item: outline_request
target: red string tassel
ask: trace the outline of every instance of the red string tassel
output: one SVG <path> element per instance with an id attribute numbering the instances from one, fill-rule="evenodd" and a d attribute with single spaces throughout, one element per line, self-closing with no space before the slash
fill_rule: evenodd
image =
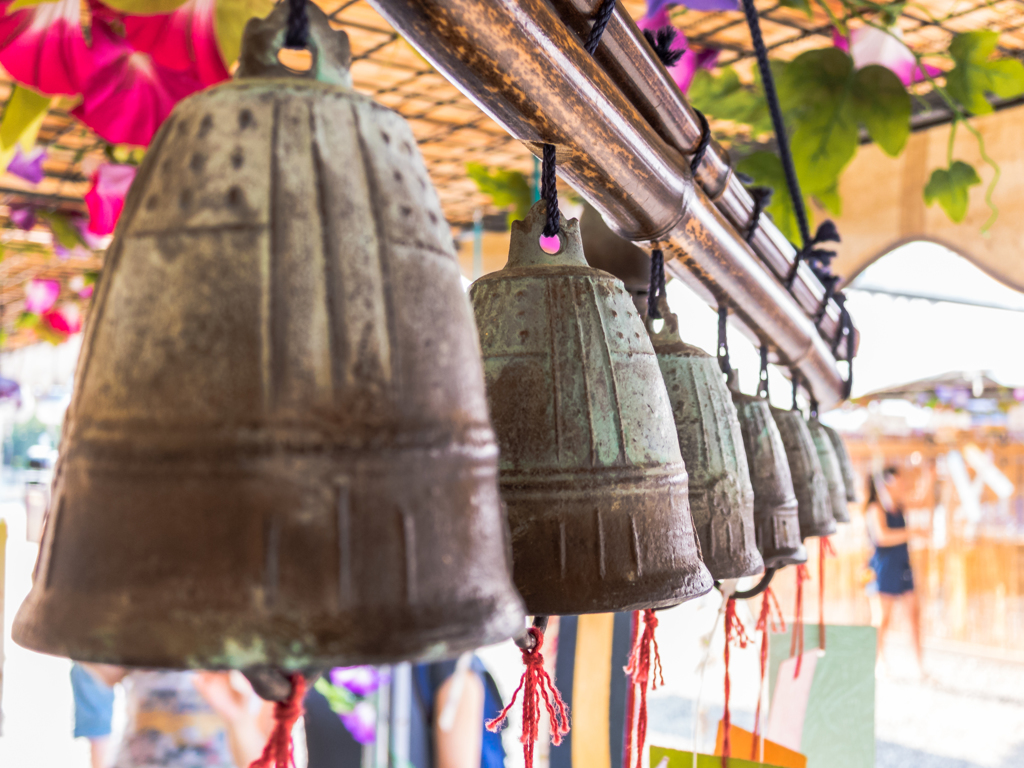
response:
<path id="1" fill-rule="evenodd" d="M 825 578 L 825 563 L 826 557 L 830 555 L 834 557 L 836 553 L 832 545 L 829 537 L 820 537 L 819 564 L 819 647 L 823 652 L 825 649 L 825 629 L 824 606 Z"/>
<path id="2" fill-rule="evenodd" d="M 731 728 L 730 701 L 730 676 L 729 672 L 730 654 L 730 646 L 734 641 L 741 648 L 748 646 L 749 640 L 743 624 L 736 615 L 736 603 L 735 598 L 729 597 L 727 603 L 724 622 L 725 632 L 724 659 L 725 670 L 724 685 L 724 702 L 723 725 L 724 730 L 722 754 L 722 768 L 728 768 L 728 760 L 731 756 L 730 732 Z"/>
<path id="3" fill-rule="evenodd" d="M 647 721 L 647 688 L 650 680 L 652 690 L 664 684 L 662 667 L 655 632 L 658 625 L 658 620 L 654 611 L 650 609 L 642 611 L 643 621 L 643 632 L 637 631 L 629 662 L 624 671 L 630 676 L 631 684 L 639 693 L 639 706 L 629 712 L 629 726 L 627 730 L 626 756 L 627 764 L 631 753 L 634 729 L 636 733 L 636 768 L 641 768 L 643 749 L 645 745 Z M 652 668 L 654 675 L 651 679 Z"/>
<path id="4" fill-rule="evenodd" d="M 808 570 L 805 564 L 799 564 L 796 569 L 796 596 L 794 614 L 793 632 L 791 642 L 791 657 L 797 657 L 794 674 L 794 679 L 798 678 L 800 672 L 804 647 L 803 608 L 803 583 L 810 578 Z"/>
<path id="5" fill-rule="evenodd" d="M 274 709 L 274 717 L 275 725 L 261 756 L 251 763 L 249 768 L 290 768 L 295 765 L 291 735 L 294 725 L 304 712 L 303 702 L 306 691 L 306 682 L 302 674 L 296 673 L 288 677 L 293 687 L 289 698 L 283 702 L 276 702 Z"/>
<path id="6" fill-rule="evenodd" d="M 509 703 L 497 717 L 485 724 L 492 733 L 500 730 L 520 691 L 523 690 L 523 718 L 521 742 L 524 746 L 525 768 L 533 768 L 534 748 L 539 736 L 540 702 L 542 698 L 549 717 L 552 743 L 557 747 L 569 730 L 569 710 L 544 667 L 544 660 L 541 650 L 544 634 L 534 626 L 527 630 L 535 639 L 532 649 L 521 651 L 526 669 Z"/>
<path id="7" fill-rule="evenodd" d="M 761 733 L 761 711 L 768 657 L 770 632 L 785 631 L 785 622 L 777 600 L 771 589 L 767 588 L 764 594 L 760 614 L 754 631 L 763 633 L 760 652 L 760 684 L 754 724 L 751 760 L 756 762 L 759 758 Z"/>

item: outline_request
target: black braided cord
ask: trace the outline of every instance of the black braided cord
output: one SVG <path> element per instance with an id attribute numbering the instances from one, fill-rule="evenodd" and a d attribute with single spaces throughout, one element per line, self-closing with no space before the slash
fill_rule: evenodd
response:
<path id="1" fill-rule="evenodd" d="M 309 37 L 309 21 L 307 13 L 307 0 L 288 0 L 288 8 L 287 29 L 284 47 L 290 49 L 303 49 L 307 46 Z"/>

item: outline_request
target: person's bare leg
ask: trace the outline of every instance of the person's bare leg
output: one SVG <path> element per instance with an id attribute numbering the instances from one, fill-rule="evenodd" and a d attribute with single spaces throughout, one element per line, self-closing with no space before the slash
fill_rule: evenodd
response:
<path id="1" fill-rule="evenodd" d="M 911 591 L 902 596 L 907 607 L 911 623 L 913 642 L 920 673 L 922 678 L 926 677 L 923 661 L 923 653 L 920 603 L 916 591 Z"/>
<path id="2" fill-rule="evenodd" d="M 880 593 L 879 596 L 881 608 L 881 620 L 879 624 L 877 636 L 876 667 L 880 666 L 884 669 L 885 665 L 884 660 L 883 653 L 886 636 L 890 627 L 893 609 L 896 601 L 896 596 Z"/>
<path id="3" fill-rule="evenodd" d="M 106 768 L 107 762 L 108 751 L 110 740 L 109 736 L 89 738 L 90 746 L 91 768 Z"/>

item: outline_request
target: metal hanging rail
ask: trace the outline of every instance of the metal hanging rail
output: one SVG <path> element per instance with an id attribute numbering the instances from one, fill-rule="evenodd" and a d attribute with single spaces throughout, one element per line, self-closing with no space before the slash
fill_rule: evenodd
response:
<path id="1" fill-rule="evenodd" d="M 808 269 L 799 273 L 792 296 L 778 279 L 792 262 L 793 249 L 767 219 L 763 219 L 753 241 L 759 257 L 738 232 L 752 216 L 753 203 L 732 174 L 723 151 L 716 147 L 697 174 L 717 194 L 718 208 L 699 183 L 694 183 L 685 153 L 696 145 L 691 124 L 681 121 L 680 110 L 697 120 L 679 94 L 658 85 L 660 75 L 646 42 L 636 44 L 633 57 L 617 58 L 612 43 L 625 51 L 626 32 L 635 38 L 639 33 L 620 7 L 606 33 L 608 49 L 595 60 L 547 0 L 370 0 L 377 10 L 434 66 L 515 137 L 537 151 L 541 142 L 557 145 L 559 173 L 594 205 L 614 229 L 627 238 L 648 246 L 656 244 L 677 258 L 666 265 L 714 306 L 723 301 L 731 306 L 731 317 L 754 342 L 771 344 L 777 362 L 798 370 L 823 409 L 842 400 L 843 384 L 828 342 L 809 317 L 824 295 L 820 285 Z M 602 64 L 612 59 L 632 62 L 633 71 L 646 70 L 648 77 L 627 96 Z M 592 8 L 597 0 L 560 0 L 563 10 Z M 825 314 L 824 332 L 838 327 L 835 307 Z M 672 112 L 656 108 L 674 104 Z M 651 124 L 659 116 L 660 130 Z"/>

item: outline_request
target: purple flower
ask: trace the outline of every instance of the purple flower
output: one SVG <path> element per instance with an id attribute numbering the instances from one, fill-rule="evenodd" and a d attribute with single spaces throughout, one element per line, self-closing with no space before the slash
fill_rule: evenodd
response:
<path id="1" fill-rule="evenodd" d="M 687 40 L 682 30 L 677 29 L 675 38 L 669 48 L 674 51 L 684 50 L 685 52 L 676 64 L 668 68 L 669 73 L 682 92 L 686 93 L 698 69 L 712 70 L 717 63 L 718 51 L 714 49 L 698 50 L 688 46 Z M 637 25 L 640 29 L 654 32 L 670 24 L 668 13 L 663 4 L 657 12 L 651 12 L 637 21 Z"/>
<path id="2" fill-rule="evenodd" d="M 44 177 L 44 172 L 42 166 L 43 161 L 46 157 L 46 149 L 38 148 L 30 155 L 25 156 L 19 144 L 14 156 L 7 167 L 7 171 L 35 185 L 40 183 Z"/>
<path id="3" fill-rule="evenodd" d="M 357 696 L 365 696 L 376 691 L 382 682 L 380 674 L 376 667 L 370 666 L 334 667 L 329 674 L 331 683 L 337 687 L 344 687 Z"/>
<path id="4" fill-rule="evenodd" d="M 27 231 L 32 230 L 36 222 L 36 210 L 34 206 L 30 205 L 11 205 L 9 211 L 10 222 L 20 229 Z"/>
<path id="5" fill-rule="evenodd" d="M 32 313 L 41 314 L 52 308 L 60 293 L 60 283 L 53 280 L 32 279 L 26 287 L 25 310 Z"/>
<path id="6" fill-rule="evenodd" d="M 905 86 L 925 80 L 928 76 L 934 77 L 942 74 L 942 70 L 930 65 L 925 65 L 925 72 L 919 67 L 913 53 L 902 41 L 902 36 L 899 28 L 894 28 L 888 32 L 874 27 L 862 27 L 851 30 L 848 39 L 833 28 L 833 40 L 835 47 L 848 53 L 852 58 L 857 69 L 870 65 L 882 65 L 896 74 Z"/>
<path id="7" fill-rule="evenodd" d="M 373 705 L 364 701 L 357 703 L 351 712 L 339 715 L 342 722 L 355 740 L 361 744 L 367 744 L 375 742 L 376 728 L 376 711 Z"/>
<path id="8" fill-rule="evenodd" d="M 675 5 L 682 5 L 690 9 L 700 11 L 731 11 L 738 10 L 739 6 L 738 0 L 647 0 L 647 16 L 653 16 Z"/>

